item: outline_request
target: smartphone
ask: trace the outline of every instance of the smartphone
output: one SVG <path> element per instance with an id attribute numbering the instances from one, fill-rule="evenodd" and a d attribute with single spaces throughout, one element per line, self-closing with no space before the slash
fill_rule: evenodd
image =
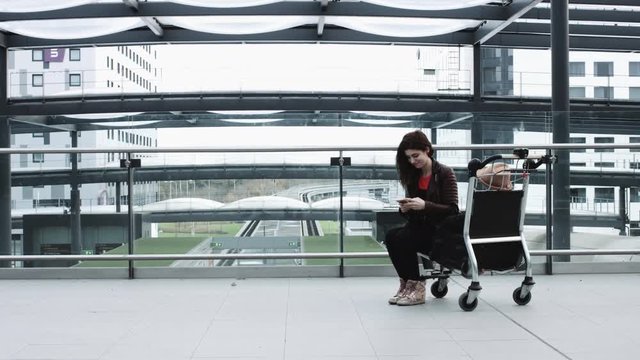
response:
<path id="1" fill-rule="evenodd" d="M 409 201 L 407 200 L 409 199 L 403 198 L 399 199 L 396 199 L 397 202 L 401 204 L 403 204 Z"/>

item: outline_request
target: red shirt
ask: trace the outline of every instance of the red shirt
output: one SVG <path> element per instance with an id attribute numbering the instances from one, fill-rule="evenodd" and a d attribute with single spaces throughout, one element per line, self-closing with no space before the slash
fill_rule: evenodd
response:
<path id="1" fill-rule="evenodd" d="M 427 190 L 429 186 L 431 179 L 431 175 L 426 175 L 428 176 L 422 176 L 419 178 L 418 187 L 421 190 Z"/>

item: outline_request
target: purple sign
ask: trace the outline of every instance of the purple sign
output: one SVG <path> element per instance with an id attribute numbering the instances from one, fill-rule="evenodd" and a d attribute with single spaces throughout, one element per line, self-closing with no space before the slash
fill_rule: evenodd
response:
<path id="1" fill-rule="evenodd" d="M 63 62 L 64 60 L 65 48 L 53 48 L 49 49 L 45 49 L 44 52 L 44 61 L 49 62 Z"/>

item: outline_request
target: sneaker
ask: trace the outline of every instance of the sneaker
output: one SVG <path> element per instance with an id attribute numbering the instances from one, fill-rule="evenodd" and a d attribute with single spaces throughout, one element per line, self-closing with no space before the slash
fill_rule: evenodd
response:
<path id="1" fill-rule="evenodd" d="M 408 306 L 421 304 L 425 303 L 426 290 L 424 281 L 414 280 L 408 280 L 406 286 L 405 292 L 403 296 L 397 301 L 397 305 L 402 306 Z"/>
<path id="2" fill-rule="evenodd" d="M 388 303 L 392 305 L 393 305 L 397 304 L 398 300 L 402 297 L 404 292 L 406 288 L 406 280 L 400 278 L 400 286 L 395 295 L 388 299 Z"/>

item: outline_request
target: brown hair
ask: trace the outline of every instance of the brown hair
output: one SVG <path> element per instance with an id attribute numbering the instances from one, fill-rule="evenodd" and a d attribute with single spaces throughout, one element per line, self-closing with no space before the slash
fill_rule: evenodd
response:
<path id="1" fill-rule="evenodd" d="M 397 149 L 396 158 L 396 167 L 399 177 L 400 182 L 405 189 L 405 191 L 410 183 L 418 178 L 420 170 L 412 166 L 407 159 L 405 152 L 407 150 L 415 150 L 426 151 L 429 157 L 433 157 L 433 148 L 431 143 L 425 134 L 421 130 L 416 130 L 409 133 L 405 134 Z"/>

